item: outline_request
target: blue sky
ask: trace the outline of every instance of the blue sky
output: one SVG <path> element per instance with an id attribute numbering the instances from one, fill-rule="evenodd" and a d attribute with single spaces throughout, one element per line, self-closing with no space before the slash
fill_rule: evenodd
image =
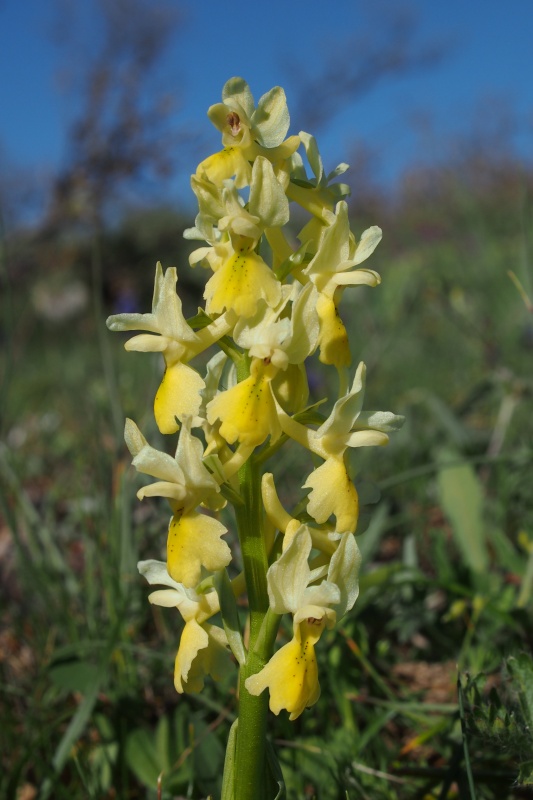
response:
<path id="1" fill-rule="evenodd" d="M 448 54 L 440 64 L 428 70 L 384 81 L 360 98 L 346 104 L 317 135 L 328 169 L 348 158 L 355 140 L 368 144 L 377 152 L 381 179 L 390 182 L 419 159 L 438 159 L 456 134 L 470 129 L 481 105 L 488 126 L 508 110 L 516 127 L 515 143 L 523 156 L 530 154 L 533 129 L 533 0 L 449 0 L 445 3 L 428 0 L 414 0 L 407 5 L 419 19 L 417 41 L 421 43 L 448 42 Z M 327 3 L 280 0 L 269 0 L 269 5 L 230 0 L 184 3 L 184 23 L 161 63 L 160 80 L 180 93 L 181 109 L 176 120 L 193 128 L 211 129 L 205 113 L 209 105 L 219 100 L 222 84 L 231 75 L 241 75 L 249 81 L 256 98 L 277 83 L 286 88 L 290 107 L 295 98 L 295 68 L 312 76 L 318 74 L 325 57 L 343 47 L 348 38 L 362 32 L 376 37 L 389 11 L 405 4 L 395 1 L 331 0 Z M 55 3 L 38 0 L 0 0 L 0 162 L 37 171 L 59 167 L 66 159 L 66 131 L 73 114 L 73 95 L 60 87 L 78 67 L 76 57 L 54 43 L 50 34 L 57 15 Z M 82 21 L 81 51 L 92 52 L 97 36 L 92 0 L 63 0 L 66 8 L 74 9 L 73 20 Z M 170 189 L 181 193 L 186 179 L 182 176 Z M 218 134 L 212 130 L 212 150 L 218 147 Z M 293 113 L 291 133 L 301 129 Z"/>

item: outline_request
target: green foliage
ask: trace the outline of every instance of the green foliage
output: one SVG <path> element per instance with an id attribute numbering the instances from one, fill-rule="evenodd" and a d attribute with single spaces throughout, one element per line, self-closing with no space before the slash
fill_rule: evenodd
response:
<path id="1" fill-rule="evenodd" d="M 482 513 L 483 503 L 483 493 L 481 485 L 472 466 L 462 460 L 459 453 L 441 449 L 436 456 L 436 461 L 440 466 L 437 483 L 440 497 L 441 507 L 451 523 L 456 542 L 465 563 L 473 572 L 480 576 L 486 572 L 488 565 L 488 554 L 485 539 L 485 527 Z"/>
<path id="2" fill-rule="evenodd" d="M 531 757 L 533 750 L 532 732 L 533 712 L 533 661 L 530 655 L 520 653 L 507 659 L 505 663 L 505 669 L 496 681 L 483 673 L 473 677 L 467 676 L 464 689 L 466 701 L 465 716 L 466 729 L 473 748 L 477 747 L 483 751 L 483 758 L 488 761 L 494 758 L 501 758 L 503 754 L 513 762 L 518 771 L 517 783 L 524 786 L 533 786 L 533 761 Z"/>

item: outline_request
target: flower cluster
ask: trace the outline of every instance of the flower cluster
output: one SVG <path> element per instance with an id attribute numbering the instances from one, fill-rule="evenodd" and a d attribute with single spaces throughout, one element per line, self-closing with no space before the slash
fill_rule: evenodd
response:
<path id="1" fill-rule="evenodd" d="M 149 594 L 150 603 L 177 608 L 185 622 L 174 667 L 176 691 L 200 691 L 207 674 L 216 679 L 232 667 L 231 650 L 241 667 L 266 638 L 255 630 L 244 646 L 234 599 L 246 591 L 250 599 L 262 590 L 253 583 L 261 569 L 269 611 L 262 621 L 292 615 L 292 638 L 245 679 L 245 691 L 257 696 L 268 687 L 271 711 L 287 710 L 293 720 L 317 700 L 320 692 L 314 648 L 325 628 L 330 628 L 356 603 L 360 555 L 355 538 L 358 516 L 358 495 L 347 469 L 347 449 L 384 444 L 403 419 L 389 412 L 363 411 L 366 366 L 361 362 L 349 380 L 351 360 L 347 332 L 338 311 L 344 289 L 356 285 L 377 286 L 379 273 L 360 265 L 372 254 L 382 235 L 377 225 L 356 236 L 350 230 L 347 204 L 348 186 L 335 180 L 348 168 L 343 163 L 327 176 L 314 138 L 305 132 L 287 138 L 289 117 L 284 91 L 278 86 L 263 96 L 256 106 L 247 83 L 234 77 L 223 88 L 222 101 L 209 108 L 208 117 L 221 132 L 223 149 L 202 161 L 190 181 L 199 205 L 195 223 L 184 235 L 203 243 L 190 255 L 190 265 L 206 269 L 205 310 L 186 321 L 176 289 L 177 269 L 157 266 L 151 314 L 122 313 L 108 318 L 110 330 L 139 332 L 126 342 L 126 350 L 162 353 L 165 370 L 154 401 L 154 416 L 161 434 L 179 434 L 175 457 L 152 448 L 132 420 L 126 422 L 125 439 L 137 470 L 156 479 L 137 495 L 166 497 L 171 509 L 165 561 L 142 561 L 138 568 L 150 584 L 165 586 Z M 315 455 L 319 464 L 302 479 L 302 488 L 309 490 L 305 510 L 293 516 L 280 503 L 272 474 L 265 473 L 257 484 L 257 496 L 250 502 L 247 467 L 262 465 L 281 447 L 298 444 Z M 335 368 L 340 391 L 327 417 L 309 403 L 307 364 L 315 353 L 321 363 Z M 239 554 L 231 552 L 219 513 L 228 501 L 234 503 L 245 572 L 230 581 L 225 569 Z M 209 348 L 216 350 L 203 377 L 193 365 L 196 357 Z M 296 231 L 290 220 L 294 207 L 308 215 L 304 227 Z M 253 546 L 255 567 L 247 567 L 246 554 Z M 241 509 L 251 502 L 256 517 L 248 516 Z"/>

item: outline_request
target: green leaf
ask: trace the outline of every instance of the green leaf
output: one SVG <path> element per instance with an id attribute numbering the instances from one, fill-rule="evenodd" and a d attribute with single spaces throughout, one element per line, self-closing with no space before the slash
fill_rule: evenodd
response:
<path id="1" fill-rule="evenodd" d="M 88 686 L 87 691 L 81 703 L 78 707 L 67 728 L 56 750 L 52 760 L 52 764 L 56 773 L 60 773 L 71 753 L 73 746 L 82 734 L 90 718 L 97 700 L 100 686 L 104 678 L 104 672 L 101 668 L 93 677 L 92 683 Z M 51 780 L 46 780 L 41 788 L 40 799 L 45 800 L 49 797 L 53 787 Z"/>
<path id="2" fill-rule="evenodd" d="M 57 772 L 60 771 L 67 759 L 72 747 L 84 730 L 90 717 L 95 704 L 100 686 L 100 680 L 95 679 L 73 717 L 57 749 L 53 759 L 53 764 Z"/>
<path id="3" fill-rule="evenodd" d="M 170 725 L 170 721 L 168 716 L 164 715 L 160 720 L 157 726 L 155 737 L 155 745 L 159 763 L 161 764 L 161 770 L 167 772 L 171 767 Z"/>
<path id="4" fill-rule="evenodd" d="M 220 780 L 224 759 L 224 748 L 217 735 L 212 731 L 208 731 L 207 725 L 202 722 L 195 725 L 195 736 L 196 742 L 193 753 L 194 771 L 195 784 L 197 784 L 202 796 L 212 795 L 218 797 L 220 789 Z"/>
<path id="5" fill-rule="evenodd" d="M 237 736 L 238 720 L 235 720 L 230 729 L 226 750 L 224 765 L 223 780 L 221 796 L 221 800 L 234 800 L 234 785 L 235 777 L 234 772 L 236 749 Z"/>
<path id="6" fill-rule="evenodd" d="M 483 512 L 484 497 L 481 485 L 471 465 L 465 462 L 460 462 L 460 454 L 450 449 L 441 449 L 437 455 L 437 462 L 441 465 L 437 478 L 441 504 L 444 511 L 451 524 L 457 545 L 468 567 L 474 572 L 480 574 L 486 573 L 488 566 L 488 557 Z"/>
<path id="7" fill-rule="evenodd" d="M 49 671 L 49 676 L 52 683 L 59 689 L 73 692 L 74 691 L 80 692 L 85 695 L 98 678 L 99 669 L 97 665 L 76 659 L 60 661 L 50 666 Z"/>
<path id="8" fill-rule="evenodd" d="M 153 734 L 145 729 L 135 729 L 128 737 L 126 744 L 126 761 L 129 767 L 141 783 L 147 787 L 152 789 L 156 788 L 158 779 L 163 769 L 155 742 Z"/>

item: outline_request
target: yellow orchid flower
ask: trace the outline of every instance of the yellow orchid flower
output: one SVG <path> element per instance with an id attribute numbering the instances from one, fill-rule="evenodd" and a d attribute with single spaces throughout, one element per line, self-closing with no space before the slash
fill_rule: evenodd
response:
<path id="1" fill-rule="evenodd" d="M 337 310 L 344 288 L 349 285 L 362 285 L 375 286 L 379 284 L 381 279 L 378 273 L 372 270 L 360 268 L 352 269 L 370 256 L 381 239 L 382 233 L 380 227 L 374 226 L 366 230 L 357 244 L 350 230 L 347 203 L 342 201 L 337 204 L 335 215 L 330 215 L 328 225 L 322 226 L 320 243 L 316 253 L 310 262 L 301 272 L 300 279 L 312 280 L 320 295 L 316 310 L 320 319 L 320 362 L 327 364 L 333 364 L 339 369 L 348 366 L 351 361 L 347 332 Z"/>
<path id="2" fill-rule="evenodd" d="M 290 417 L 278 407 L 278 417 L 283 431 L 290 437 L 325 460 L 331 457 L 341 458 L 348 447 L 375 446 L 386 445 L 389 440 L 388 433 L 399 429 L 403 423 L 404 418 L 391 412 L 372 411 L 362 412 L 364 396 L 366 369 L 364 363 L 360 362 L 355 373 L 351 389 L 338 399 L 328 417 L 316 431 L 309 428 Z"/>
<path id="3" fill-rule="evenodd" d="M 269 708 L 277 716 L 282 709 L 289 711 L 291 721 L 300 716 L 306 707 L 311 707 L 320 697 L 320 688 L 316 658 L 314 647 L 324 629 L 326 622 L 324 615 L 321 619 L 311 618 L 295 626 L 293 639 L 276 652 L 260 672 L 248 678 L 245 683 L 246 688 L 251 695 L 259 695 L 267 687 L 270 693 Z"/>
<path id="4" fill-rule="evenodd" d="M 185 415 L 196 416 L 200 403 L 200 392 L 204 387 L 204 381 L 197 372 L 186 363 L 231 330 L 232 325 L 223 315 L 201 331 L 194 332 L 183 317 L 181 300 L 176 292 L 177 273 L 175 268 L 170 268 L 163 274 L 162 265 L 157 263 L 152 312 L 147 314 L 127 313 L 110 316 L 107 321 L 108 328 L 113 331 L 124 331 L 139 330 L 148 332 L 133 337 L 126 342 L 125 349 L 131 351 L 162 352 L 165 362 L 165 372 L 154 402 L 154 414 L 161 433 L 175 433 L 179 428 L 178 421 Z"/>
<path id="5" fill-rule="evenodd" d="M 281 301 L 275 308 L 268 308 L 263 300 L 258 301 L 255 315 L 248 319 L 241 318 L 237 321 L 233 333 L 234 340 L 253 357 L 270 363 L 272 374 L 269 386 L 285 410 L 294 413 L 302 409 L 306 404 L 309 392 L 304 360 L 316 349 L 319 331 L 319 320 L 316 311 L 316 288 L 310 283 L 303 287 L 296 282 L 291 285 L 283 285 Z"/>
<path id="6" fill-rule="evenodd" d="M 254 315 L 259 299 L 264 299 L 269 307 L 278 305 L 281 295 L 281 285 L 270 268 L 255 250 L 258 241 L 265 229 L 283 226 L 289 220 L 289 206 L 282 187 L 275 176 L 272 166 L 265 158 L 258 157 L 253 166 L 249 202 L 246 210 L 233 181 L 227 181 L 222 191 L 222 201 L 225 213 L 218 221 L 217 232 L 230 237 L 231 248 L 214 243 L 210 253 L 204 249 L 191 255 L 195 259 L 200 256 L 208 259 L 214 273 L 205 286 L 206 311 L 210 314 L 218 314 L 227 309 L 233 311 L 237 316 L 246 318 Z M 205 192 L 202 196 L 211 199 L 211 194 Z M 217 207 L 213 207 L 212 213 L 216 213 Z"/>
<path id="7" fill-rule="evenodd" d="M 256 108 L 252 94 L 248 85 L 242 78 L 232 78 L 223 86 L 222 98 L 223 102 L 211 106 L 207 113 L 213 123 L 221 132 L 224 149 L 202 161 L 198 166 L 197 175 L 204 174 L 216 184 L 234 176 L 238 189 L 250 184 L 252 171 L 250 164 L 259 156 L 265 157 L 272 163 L 276 164 L 289 158 L 296 150 L 301 142 L 298 136 L 292 136 L 283 141 L 289 127 L 290 121 L 284 90 L 279 87 L 275 87 L 262 96 Z"/>
<path id="8" fill-rule="evenodd" d="M 218 520 L 195 511 L 196 507 L 202 503 L 213 509 L 220 509 L 226 503 L 220 494 L 218 482 L 202 463 L 203 446 L 201 441 L 191 434 L 191 418 L 184 417 L 175 458 L 150 446 L 133 421 L 126 420 L 125 439 L 128 447 L 133 456 L 133 464 L 138 471 L 162 479 L 138 491 L 139 500 L 149 496 L 162 496 L 168 499 L 173 511 L 173 516 L 170 522 L 167 541 L 167 555 L 168 571 L 172 578 L 188 587 L 194 586 L 200 581 L 202 568 L 215 571 L 227 566 L 231 560 L 231 551 L 227 544 L 219 538 L 228 531 Z"/>
<path id="9" fill-rule="evenodd" d="M 336 402 L 327 420 L 315 431 L 301 424 L 289 416 L 278 406 L 278 421 L 284 433 L 324 459 L 324 463 L 310 474 L 303 487 L 312 489 L 307 509 L 310 515 L 319 523 L 325 522 L 332 513 L 337 517 L 336 526 L 338 530 L 355 530 L 358 514 L 358 502 L 357 493 L 347 473 L 344 455 L 348 447 L 373 446 L 386 445 L 389 439 L 388 433 L 398 429 L 403 423 L 403 417 L 387 412 L 362 412 L 366 371 L 365 364 L 361 362 L 356 371 L 351 389 Z"/>
<path id="10" fill-rule="evenodd" d="M 219 510 L 225 503 L 220 494 L 219 483 L 206 468 L 203 463 L 203 443 L 191 433 L 191 417 L 184 417 L 175 457 L 151 447 L 134 422 L 130 418 L 126 420 L 124 436 L 126 444 L 133 457 L 132 463 L 137 471 L 159 479 L 154 483 L 140 489 L 137 495 L 141 500 L 145 497 L 160 496 L 167 498 L 174 513 L 188 512 L 203 503 L 213 510 Z"/>
<path id="11" fill-rule="evenodd" d="M 315 583 L 324 569 L 310 570 L 308 560 L 312 547 L 312 537 L 307 525 L 301 525 L 295 532 L 279 559 L 269 568 L 267 576 L 270 607 L 274 613 L 281 614 L 289 612 L 293 614 L 294 634 L 292 640 L 278 651 L 261 671 L 246 680 L 245 685 L 250 694 L 258 695 L 268 686 L 270 694 L 269 707 L 276 715 L 284 708 L 290 713 L 290 719 L 294 720 L 307 708 L 316 702 L 320 694 L 317 665 L 314 649 L 325 627 L 332 627 L 335 623 L 337 615 L 341 616 L 353 607 L 358 595 L 358 575 L 360 556 L 353 534 L 345 533 L 340 537 L 339 546 L 331 558 L 326 579 L 319 584 Z M 337 606 L 337 612 L 330 607 Z"/>
<path id="12" fill-rule="evenodd" d="M 168 573 L 164 562 L 150 560 L 139 562 L 138 567 L 139 571 L 151 585 L 162 585 L 169 588 L 157 590 L 149 595 L 149 601 L 155 605 L 178 608 L 185 622 L 176 656 L 174 679 L 175 687 L 178 692 L 199 692 L 203 688 L 205 675 L 210 675 L 217 681 L 232 668 L 226 635 L 222 629 L 205 621 L 219 611 L 219 602 L 215 590 L 200 595 L 192 588 L 187 588 L 174 580 Z"/>
<path id="13" fill-rule="evenodd" d="M 332 298 L 338 287 L 350 285 L 360 285 L 377 286 L 381 280 L 379 274 L 366 268 L 352 269 L 372 254 L 382 238 L 382 230 L 377 226 L 373 226 L 363 232 L 360 241 L 356 244 L 350 229 L 348 215 L 348 207 L 346 201 L 341 201 L 336 205 L 335 215 L 326 229 L 319 249 L 311 261 L 302 271 L 315 285 L 318 291 Z"/>
<path id="14" fill-rule="evenodd" d="M 319 321 L 316 309 L 316 301 L 319 296 L 311 283 L 303 287 L 295 281 L 294 285 L 283 285 L 280 301 L 277 306 L 269 308 L 265 302 L 260 300 L 257 305 L 257 310 L 253 317 L 239 319 L 234 327 L 233 339 L 254 358 L 267 359 L 279 369 L 284 370 L 291 364 L 302 364 L 305 360 L 316 348 L 319 332 Z"/>

